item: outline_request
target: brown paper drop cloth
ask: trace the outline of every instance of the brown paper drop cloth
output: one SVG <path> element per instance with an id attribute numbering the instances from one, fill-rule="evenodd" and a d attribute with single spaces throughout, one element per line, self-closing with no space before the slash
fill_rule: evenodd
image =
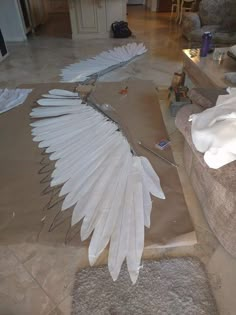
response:
<path id="1" fill-rule="evenodd" d="M 53 164 L 45 154 L 42 162 L 42 150 L 38 149 L 38 144 L 32 141 L 29 112 L 33 106 L 37 106 L 35 102 L 43 94 L 54 88 L 62 88 L 73 90 L 75 84 L 54 83 L 52 84 L 43 84 L 27 85 L 27 88 L 33 88 L 33 92 L 29 96 L 24 104 L 10 111 L 0 115 L 0 207 L 0 244 L 12 244 L 22 242 L 35 242 L 53 244 L 64 244 L 66 238 L 70 245 L 80 245 L 79 224 L 70 230 L 70 220 L 71 210 L 60 212 L 61 201 L 57 198 L 59 189 L 55 189 L 47 194 L 41 194 L 47 187 L 49 183 L 39 183 L 48 174 L 38 174 L 42 164 L 50 163 L 43 171 L 53 170 Z M 133 80 L 112 83 L 98 83 L 92 97 L 99 104 L 109 104 L 116 110 L 111 112 L 113 117 L 118 120 L 126 134 L 128 139 L 137 153 L 146 156 L 150 161 L 160 178 L 162 187 L 167 200 L 153 199 L 153 207 L 151 217 L 151 229 L 146 229 L 145 240 L 145 246 L 169 246 L 173 243 L 187 239 L 191 244 L 195 239 L 194 230 L 185 201 L 177 170 L 140 147 L 137 143 L 138 139 L 153 149 L 153 144 L 162 138 L 168 138 L 158 102 L 158 96 L 155 87 L 151 81 Z M 171 149 L 161 152 L 156 149 L 158 153 L 162 154 L 170 160 L 174 161 Z M 129 87 L 127 95 L 120 95 L 119 90 Z M 59 213 L 56 220 L 55 215 Z"/>

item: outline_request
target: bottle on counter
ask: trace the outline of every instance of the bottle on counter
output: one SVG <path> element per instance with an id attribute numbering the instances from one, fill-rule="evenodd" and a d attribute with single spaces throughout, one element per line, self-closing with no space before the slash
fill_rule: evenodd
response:
<path id="1" fill-rule="evenodd" d="M 211 32 L 204 32 L 203 36 L 202 37 L 202 43 L 200 52 L 200 56 L 202 57 L 206 57 L 211 47 L 212 36 Z"/>

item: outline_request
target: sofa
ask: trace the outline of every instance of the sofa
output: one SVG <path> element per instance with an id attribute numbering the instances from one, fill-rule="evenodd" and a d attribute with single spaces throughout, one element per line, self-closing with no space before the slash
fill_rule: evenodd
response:
<path id="1" fill-rule="evenodd" d="M 187 12 L 183 14 L 182 27 L 182 33 L 185 38 L 193 43 L 201 41 L 202 36 L 204 32 L 209 31 L 213 34 L 213 43 L 217 45 L 227 45 L 236 44 L 236 0 L 202 0 L 199 4 L 198 8 L 198 12 Z"/>
<path id="2" fill-rule="evenodd" d="M 215 105 L 218 95 L 222 94 L 226 94 L 226 91 L 221 89 L 213 90 L 199 88 L 195 88 L 190 91 L 189 96 L 192 102 L 192 103 L 181 108 L 178 112 L 176 118 L 176 126 L 183 135 L 185 139 L 184 150 L 184 164 L 188 175 L 199 200 L 208 223 L 217 238 L 224 248 L 232 255 L 236 258 L 236 161 L 226 165 L 217 170 L 208 168 L 203 158 L 203 154 L 196 151 L 191 138 L 191 124 L 188 120 L 189 116 L 194 113 L 198 113 L 206 109 Z"/>

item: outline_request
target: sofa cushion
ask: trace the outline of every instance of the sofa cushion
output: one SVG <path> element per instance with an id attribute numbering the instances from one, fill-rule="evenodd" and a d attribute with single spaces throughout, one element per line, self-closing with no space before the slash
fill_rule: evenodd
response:
<path id="1" fill-rule="evenodd" d="M 185 12 L 183 15 L 182 26 L 182 30 L 184 34 L 187 34 L 194 30 L 200 29 L 201 27 L 201 22 L 198 14 L 194 12 Z"/>
<path id="2" fill-rule="evenodd" d="M 183 35 L 189 40 L 195 42 L 201 41 L 202 34 L 206 31 L 209 31 L 213 33 L 213 39 L 215 43 L 223 45 L 234 44 L 236 43 L 236 0 L 201 0 L 199 5 L 198 20 L 196 14 L 190 15 L 194 13 L 188 15 L 184 14 L 183 21 Z"/>
<path id="3" fill-rule="evenodd" d="M 236 202 L 235 189 L 234 191 L 229 187 L 229 183 L 225 184 L 213 176 L 210 169 L 201 165 L 195 157 L 194 153 L 192 153 L 192 158 L 191 169 L 189 175 L 195 191 L 198 197 L 203 209 L 208 222 L 215 235 L 226 250 L 236 258 L 236 217 L 235 213 L 236 209 Z M 189 152 L 185 149 L 185 162 L 189 154 Z M 227 175 L 218 173 L 222 178 L 227 178 Z M 233 166 L 233 163 L 229 166 Z"/>
<path id="4" fill-rule="evenodd" d="M 191 122 L 188 121 L 189 115 L 202 111 L 203 107 L 192 104 L 182 108 L 177 114 L 176 121 L 176 125 L 183 135 L 185 139 L 184 154 L 184 163 L 192 183 L 203 209 L 208 222 L 211 228 L 222 245 L 230 254 L 236 257 L 236 197 L 235 193 L 236 189 L 236 161 L 230 163 L 216 170 L 208 167 L 204 161 L 204 155 L 196 150 L 193 144 L 191 134 Z M 206 98 L 208 98 L 209 104 L 215 102 L 217 95 L 222 93 L 222 90 L 212 91 L 214 90 L 195 88 L 195 95 L 193 91 L 193 99 L 197 93 Z M 206 101 L 202 98 L 200 98 L 200 103 Z M 199 96 L 196 100 L 199 101 Z"/>
<path id="5" fill-rule="evenodd" d="M 185 139 L 189 145 L 198 161 L 209 173 L 212 177 L 215 180 L 221 185 L 226 188 L 231 192 L 236 192 L 236 161 L 228 164 L 216 170 L 209 168 L 206 164 L 204 160 L 203 154 L 197 151 L 192 141 L 191 130 L 191 122 L 188 121 L 190 115 L 196 113 L 202 112 L 202 108 L 195 104 L 191 104 L 181 108 L 178 112 L 176 118 L 175 122 L 176 126 L 183 135 Z"/>
<path id="6" fill-rule="evenodd" d="M 228 94 L 226 90 L 224 89 L 213 89 L 197 88 L 193 88 L 188 92 L 188 96 L 192 102 L 193 103 L 197 105 L 202 107 L 204 109 L 209 108 L 215 106 L 217 99 L 219 95 L 223 95 Z"/>
<path id="7" fill-rule="evenodd" d="M 193 29 L 192 31 L 188 33 L 188 38 L 193 41 L 197 41 L 198 42 L 202 40 L 202 36 L 204 33 L 205 32 L 211 32 L 214 39 L 214 34 L 216 33 L 219 28 L 219 26 L 217 25 L 206 25 L 199 28 Z"/>
<path id="8" fill-rule="evenodd" d="M 222 24 L 224 17 L 225 17 L 224 14 L 222 14 L 224 7 L 224 0 L 203 0 L 200 2 L 199 9 L 199 14 L 201 21 L 202 25 L 212 25 L 216 24 L 218 25 Z"/>
<path id="9" fill-rule="evenodd" d="M 232 44 L 236 43 L 236 32 L 231 32 L 229 33 L 221 31 L 218 30 L 214 35 L 214 41 L 218 43 L 219 44 Z"/>
<path id="10" fill-rule="evenodd" d="M 183 107 L 179 110 L 176 116 L 175 123 L 176 126 L 182 134 L 192 150 L 199 161 L 203 166 L 207 166 L 205 162 L 201 153 L 197 152 L 194 145 L 192 141 L 191 130 L 191 122 L 188 121 L 190 115 L 202 112 L 203 109 L 199 106 L 195 104 L 191 104 Z"/>
<path id="11" fill-rule="evenodd" d="M 183 34 L 187 39 L 192 41 L 193 42 L 199 42 L 202 40 L 202 36 L 205 31 L 210 31 L 213 35 L 213 41 L 214 45 L 215 43 L 223 45 L 228 45 L 235 44 L 236 42 L 236 32 L 234 33 L 226 33 L 222 31 L 219 31 L 219 26 L 217 25 L 205 25 L 205 26 L 199 29 L 193 30 L 190 32 L 184 32 Z"/>
<path id="12" fill-rule="evenodd" d="M 229 33 L 233 33 L 236 32 L 236 2 L 235 0 L 233 1 L 225 1 L 225 13 L 224 13 L 226 18 L 223 20 L 222 27 L 222 31 Z"/>

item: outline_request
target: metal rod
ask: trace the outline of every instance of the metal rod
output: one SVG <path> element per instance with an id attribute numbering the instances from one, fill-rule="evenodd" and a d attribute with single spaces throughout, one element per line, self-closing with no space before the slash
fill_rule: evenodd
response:
<path id="1" fill-rule="evenodd" d="M 133 155 L 137 155 L 132 145 L 128 139 L 127 136 L 123 130 L 123 129 L 118 121 L 113 118 L 98 105 L 95 101 L 91 93 L 88 96 L 86 101 L 88 105 L 92 107 L 99 112 L 109 119 L 111 121 L 117 125 L 118 131 L 120 131 L 124 136 L 128 142 L 130 146 L 131 152 Z"/>
<path id="2" fill-rule="evenodd" d="M 154 151 L 143 144 L 142 143 L 141 141 L 138 141 L 138 144 L 142 147 L 150 152 L 164 161 L 173 166 L 177 168 L 178 166 L 174 163 L 165 158 Z"/>

